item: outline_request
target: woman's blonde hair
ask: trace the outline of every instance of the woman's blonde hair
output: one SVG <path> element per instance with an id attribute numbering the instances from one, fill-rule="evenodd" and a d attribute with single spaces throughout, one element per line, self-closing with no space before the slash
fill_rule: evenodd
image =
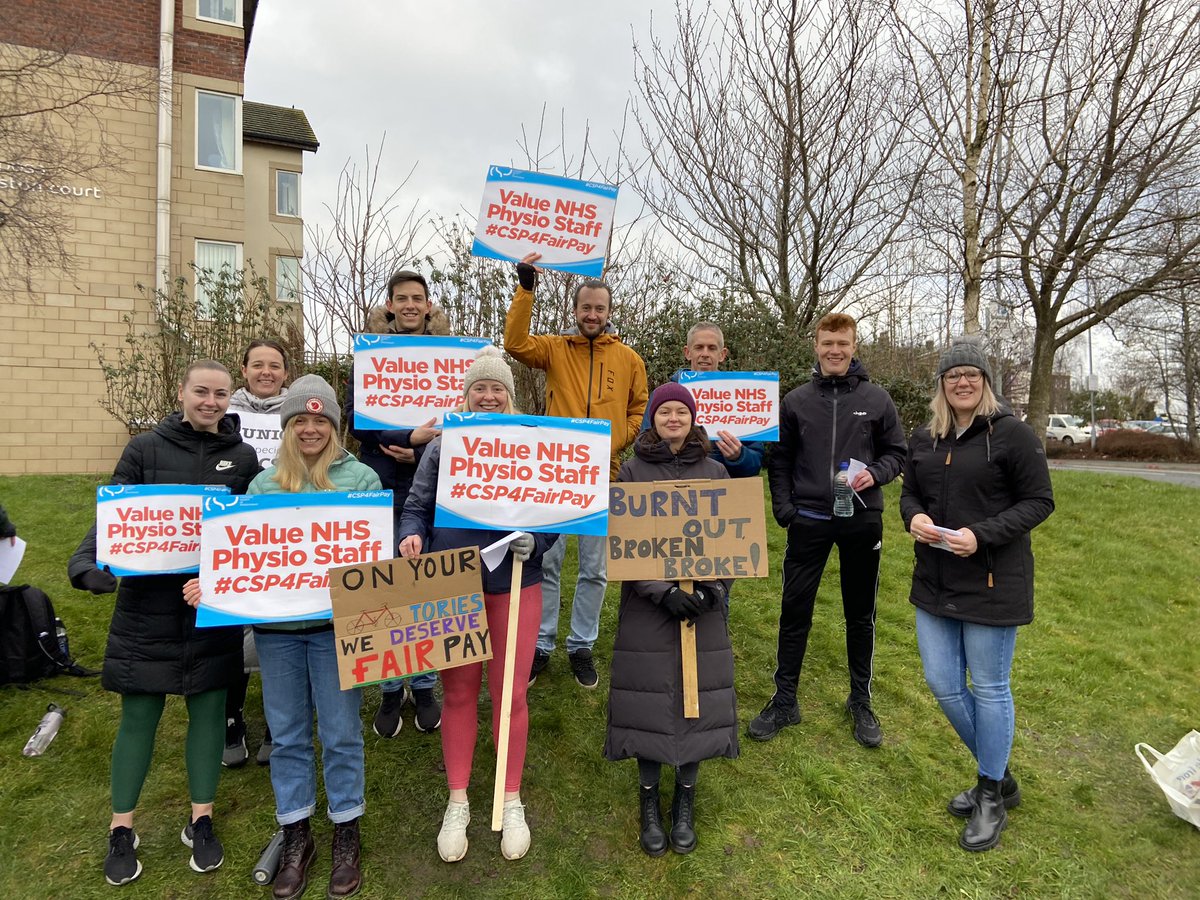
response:
<path id="1" fill-rule="evenodd" d="M 313 462 L 310 468 L 299 448 L 299 440 L 294 427 L 298 417 L 293 417 L 284 430 L 278 456 L 275 462 L 275 473 L 272 477 L 284 492 L 292 493 L 301 492 L 307 482 L 318 490 L 332 490 L 336 487 L 329 476 L 329 469 L 333 462 L 342 456 L 343 452 L 337 429 L 331 426 L 330 439 L 323 451 Z"/>
<path id="2" fill-rule="evenodd" d="M 945 394 L 943 377 L 939 376 L 929 405 L 932 413 L 928 428 L 934 438 L 947 438 L 956 428 L 956 420 L 954 411 L 950 406 Z M 972 419 L 977 416 L 991 417 L 999 411 L 1000 405 L 988 379 L 984 377 L 982 383 L 982 393 L 980 401 L 972 412 Z"/>

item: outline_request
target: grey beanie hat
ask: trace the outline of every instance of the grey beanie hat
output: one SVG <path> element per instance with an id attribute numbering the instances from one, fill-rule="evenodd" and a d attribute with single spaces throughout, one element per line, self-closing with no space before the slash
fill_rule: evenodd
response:
<path id="1" fill-rule="evenodd" d="M 515 388 L 512 373 L 508 363 L 504 360 L 502 351 L 493 345 L 489 344 L 481 348 L 465 374 L 463 391 L 465 396 L 474 382 L 481 380 L 491 380 L 503 383 L 508 393 L 510 401 L 515 402 Z"/>
<path id="2" fill-rule="evenodd" d="M 940 355 L 937 375 L 939 379 L 949 370 L 958 366 L 971 366 L 981 370 L 988 383 L 992 385 L 993 379 L 990 364 L 978 337 L 971 335 L 963 335 L 953 339 L 949 348 Z"/>
<path id="3" fill-rule="evenodd" d="M 335 428 L 340 428 L 341 411 L 334 390 L 324 379 L 317 375 L 308 374 L 301 377 L 293 383 L 279 409 L 282 426 L 286 426 L 290 419 L 301 414 L 310 414 L 321 415 L 329 419 Z"/>

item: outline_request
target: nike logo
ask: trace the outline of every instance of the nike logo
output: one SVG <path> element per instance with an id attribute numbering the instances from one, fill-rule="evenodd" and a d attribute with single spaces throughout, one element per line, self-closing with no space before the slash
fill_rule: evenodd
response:
<path id="1" fill-rule="evenodd" d="M 226 460 L 221 460 L 216 464 L 215 469 L 217 471 L 225 471 L 233 468 L 234 464 L 232 461 Z"/>

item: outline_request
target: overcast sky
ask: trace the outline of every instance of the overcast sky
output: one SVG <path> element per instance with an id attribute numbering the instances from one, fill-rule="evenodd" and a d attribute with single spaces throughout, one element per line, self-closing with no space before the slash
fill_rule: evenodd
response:
<path id="1" fill-rule="evenodd" d="M 525 162 L 519 144 L 522 123 L 534 134 L 545 105 L 552 146 L 558 145 L 559 119 L 565 110 L 568 149 L 580 147 L 587 124 L 604 157 L 616 157 L 614 134 L 634 90 L 633 39 L 645 42 L 653 9 L 656 32 L 672 34 L 674 4 L 660 0 L 609 0 L 605 3 L 578 4 L 537 0 L 444 0 L 440 2 L 357 0 L 334 7 L 314 0 L 264 0 L 259 6 L 247 62 L 245 92 L 246 99 L 304 109 L 321 145 L 317 154 L 306 154 L 302 202 L 306 220 L 322 221 L 322 204 L 332 200 L 339 172 L 350 156 L 361 162 L 369 145 L 373 154 L 386 130 L 381 183 L 393 189 L 415 163 L 416 169 L 402 197 L 448 217 L 464 209 L 477 215 L 488 164 Z"/>

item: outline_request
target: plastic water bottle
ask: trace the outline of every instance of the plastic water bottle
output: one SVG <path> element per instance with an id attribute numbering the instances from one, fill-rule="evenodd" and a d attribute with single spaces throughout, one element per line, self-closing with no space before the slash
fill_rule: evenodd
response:
<path id="1" fill-rule="evenodd" d="M 848 480 L 848 462 L 844 461 L 839 466 L 839 470 L 834 479 L 834 503 L 833 512 L 836 517 L 851 517 L 854 513 L 854 500 L 853 493 Z"/>
<path id="2" fill-rule="evenodd" d="M 47 711 L 22 751 L 25 757 L 34 757 L 42 755 L 57 734 L 65 715 L 65 710 L 52 703 L 47 706 Z"/>
<path id="3" fill-rule="evenodd" d="M 262 852 L 252 872 L 252 877 L 255 883 L 261 885 L 266 885 L 271 883 L 277 875 L 284 841 L 284 829 L 278 829 Z"/>

